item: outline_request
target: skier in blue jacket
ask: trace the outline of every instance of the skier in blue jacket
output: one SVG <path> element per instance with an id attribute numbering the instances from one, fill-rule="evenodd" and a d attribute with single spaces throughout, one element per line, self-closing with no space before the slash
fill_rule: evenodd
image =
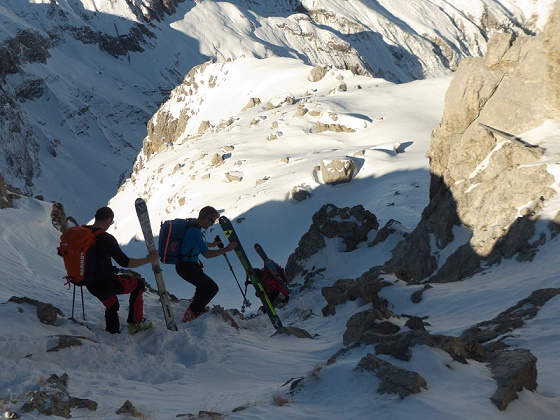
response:
<path id="1" fill-rule="evenodd" d="M 218 237 L 215 242 L 206 242 L 200 229 L 206 229 L 213 225 L 219 217 L 219 212 L 214 208 L 210 206 L 206 206 L 200 210 L 198 217 L 195 221 L 198 228 L 193 227 L 187 228 L 182 243 L 181 249 L 182 259 L 176 266 L 176 271 L 180 277 L 195 286 L 195 294 L 190 304 L 183 317 L 183 322 L 189 322 L 201 314 L 206 311 L 206 306 L 218 292 L 219 288 L 215 281 L 203 272 L 203 266 L 199 259 L 199 255 L 210 258 L 222 255 L 232 250 L 237 246 L 237 242 L 232 242 L 223 248 L 213 249 L 209 249 L 209 247 L 214 247 L 221 243 Z"/>

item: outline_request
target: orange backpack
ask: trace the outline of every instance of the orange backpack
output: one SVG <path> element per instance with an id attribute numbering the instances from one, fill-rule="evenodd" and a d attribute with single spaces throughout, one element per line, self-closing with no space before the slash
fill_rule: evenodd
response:
<path id="1" fill-rule="evenodd" d="M 60 245 L 57 249 L 59 254 L 63 257 L 64 264 L 68 275 L 64 277 L 67 281 L 68 286 L 70 287 L 70 283 L 81 286 L 86 286 L 91 283 L 96 271 L 96 258 L 95 245 L 97 238 L 104 230 L 100 229 L 95 232 L 83 225 L 69 228 L 60 236 Z"/>

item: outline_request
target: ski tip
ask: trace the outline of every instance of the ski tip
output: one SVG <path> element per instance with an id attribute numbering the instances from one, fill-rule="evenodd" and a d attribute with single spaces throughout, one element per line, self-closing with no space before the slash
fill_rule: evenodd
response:
<path id="1" fill-rule="evenodd" d="M 139 197 L 137 199 L 136 197 L 135 204 L 144 203 L 145 203 L 145 200 L 143 198 Z"/>

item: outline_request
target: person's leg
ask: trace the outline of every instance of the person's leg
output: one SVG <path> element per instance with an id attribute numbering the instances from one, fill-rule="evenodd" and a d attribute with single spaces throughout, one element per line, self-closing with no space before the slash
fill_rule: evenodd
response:
<path id="1" fill-rule="evenodd" d="M 207 275 L 203 272 L 202 268 L 198 262 L 181 262 L 175 266 L 178 275 L 196 287 L 195 293 L 189 308 L 196 316 L 205 311 L 206 306 L 219 291 L 218 285 Z"/>
<path id="2" fill-rule="evenodd" d="M 143 312 L 143 293 L 145 290 L 145 283 L 144 279 L 127 275 L 117 274 L 114 279 L 120 284 L 120 293 L 116 294 L 130 294 L 129 301 L 129 308 L 127 320 L 128 323 L 139 323 L 144 319 Z"/>
<path id="3" fill-rule="evenodd" d="M 120 331 L 120 324 L 118 315 L 119 303 L 117 296 L 112 291 L 110 278 L 100 278 L 98 281 L 91 285 L 87 286 L 88 291 L 99 300 L 105 307 L 106 331 L 112 334 L 119 333 Z"/>
<path id="4" fill-rule="evenodd" d="M 118 299 L 115 295 L 111 295 L 107 300 L 102 301 L 106 308 L 105 311 L 106 331 L 112 334 L 119 333 L 120 331 L 120 323 L 118 313 L 119 307 L 120 307 Z"/>

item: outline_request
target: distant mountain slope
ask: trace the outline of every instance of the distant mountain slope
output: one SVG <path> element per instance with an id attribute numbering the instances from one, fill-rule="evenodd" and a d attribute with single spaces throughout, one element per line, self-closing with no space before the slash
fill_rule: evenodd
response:
<path id="1" fill-rule="evenodd" d="M 280 0 L 271 4 L 240 0 L 218 2 L 206 0 L 202 2 L 119 0 L 104 3 L 91 0 L 35 1 L 5 0 L 0 7 L 0 116 L 5 123 L 0 128 L 0 172 L 8 182 L 31 194 L 43 194 L 47 200 L 61 201 L 70 213 L 80 217 L 89 214 L 89 208 L 108 200 L 128 175 L 146 133 L 146 123 L 158 106 L 191 68 L 208 60 L 226 61 L 245 56 L 265 57 L 276 56 L 292 57 L 313 65 L 325 64 L 398 82 L 440 75 L 454 69 L 463 57 L 484 54 L 489 33 L 496 30 L 535 31 L 542 27 L 552 0 L 532 1 L 472 1 L 467 5 L 460 1 L 417 0 L 406 2 L 406 7 L 390 1 Z"/>

